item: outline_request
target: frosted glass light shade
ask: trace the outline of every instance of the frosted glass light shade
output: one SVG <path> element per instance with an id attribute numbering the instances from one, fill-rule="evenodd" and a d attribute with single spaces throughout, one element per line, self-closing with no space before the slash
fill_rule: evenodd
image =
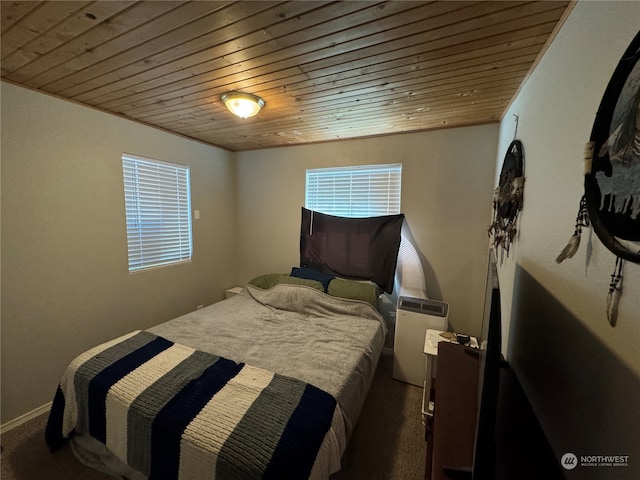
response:
<path id="1" fill-rule="evenodd" d="M 222 95 L 221 99 L 230 112 L 244 119 L 255 116 L 264 107 L 265 103 L 260 97 L 251 94 L 238 92 L 232 92 Z"/>

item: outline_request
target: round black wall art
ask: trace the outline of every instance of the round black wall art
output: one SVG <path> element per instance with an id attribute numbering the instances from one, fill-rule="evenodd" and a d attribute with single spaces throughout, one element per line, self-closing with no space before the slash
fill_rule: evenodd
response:
<path id="1" fill-rule="evenodd" d="M 508 148 L 503 162 L 498 185 L 494 192 L 493 207 L 493 221 L 488 233 L 493 236 L 493 243 L 495 248 L 502 248 L 508 255 L 511 244 L 517 232 L 517 218 L 522 207 L 524 180 L 524 169 L 523 164 L 524 156 L 522 143 L 518 140 L 513 140 Z"/>
<path id="2" fill-rule="evenodd" d="M 590 137 L 589 150 L 592 158 L 585 154 L 585 196 L 589 218 L 595 232 L 605 246 L 620 258 L 640 264 L 640 198 L 640 31 L 631 43 L 621 59 L 610 80 L 599 107 Z"/>

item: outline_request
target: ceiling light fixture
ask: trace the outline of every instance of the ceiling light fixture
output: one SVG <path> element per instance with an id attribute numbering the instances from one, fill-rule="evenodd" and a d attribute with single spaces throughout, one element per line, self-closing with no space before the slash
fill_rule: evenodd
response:
<path id="1" fill-rule="evenodd" d="M 239 92 L 230 92 L 222 95 L 221 99 L 230 112 L 244 119 L 257 115 L 261 109 L 265 106 L 264 100 L 255 95 Z"/>

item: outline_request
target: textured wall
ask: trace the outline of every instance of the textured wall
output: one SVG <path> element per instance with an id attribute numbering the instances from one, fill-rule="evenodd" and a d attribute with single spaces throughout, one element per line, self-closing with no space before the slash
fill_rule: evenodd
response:
<path id="1" fill-rule="evenodd" d="M 482 126 L 295 147 L 272 149 L 240 153 L 237 158 L 238 186 L 238 282 L 245 282 L 259 274 L 291 271 L 291 267 L 299 265 L 300 208 L 304 205 L 306 168 L 386 163 L 403 163 L 402 208 L 419 251 L 426 260 L 424 265 L 429 298 L 450 302 L 450 327 L 461 332 L 479 333 L 485 280 L 488 242 L 486 231 L 490 220 L 498 125 Z"/>
<path id="2" fill-rule="evenodd" d="M 51 401 L 57 383 L 67 363 L 76 355 L 92 346 L 132 330 L 147 327 L 222 298 L 224 289 L 233 284 L 235 177 L 230 153 L 2 82 L 2 191 L 2 304 L 2 419 L 3 423 Z M 128 272 L 121 156 L 123 152 L 191 165 L 192 207 L 200 210 L 201 219 L 193 222 L 194 253 L 192 262 L 132 274 Z"/>
<path id="3" fill-rule="evenodd" d="M 587 2 L 578 3 L 531 77 L 505 116 L 501 125 L 497 172 L 501 169 L 502 159 L 514 133 L 513 115 L 519 116 L 517 137 L 523 142 L 525 155 L 525 173 L 524 206 L 520 219 L 520 230 L 513 254 L 500 271 L 501 286 L 510 289 L 513 281 L 516 262 L 523 267 L 585 325 L 606 346 L 612 350 L 634 371 L 640 375 L 640 295 L 640 265 L 626 262 L 624 283 L 625 293 L 622 298 L 617 326 L 613 329 L 606 319 L 606 297 L 611 274 L 615 264 L 615 256 L 603 246 L 595 234 L 591 236 L 587 228 L 583 231 L 581 248 L 573 258 L 558 264 L 554 260 L 572 236 L 580 199 L 583 193 L 583 147 L 589 139 L 596 112 L 611 75 L 623 53 L 637 32 L 640 7 L 638 2 Z M 509 302 L 503 310 L 508 317 L 511 307 Z M 591 238 L 591 256 L 587 258 Z"/>
<path id="4" fill-rule="evenodd" d="M 569 479 L 638 479 L 640 452 L 637 413 L 640 394 L 640 265 L 626 262 L 623 290 L 617 326 L 611 327 L 606 316 L 606 296 L 616 257 L 587 229 L 583 230 L 581 247 L 573 258 L 558 264 L 554 260 L 572 235 L 580 198 L 583 193 L 583 154 L 602 95 L 619 60 L 638 30 L 640 15 L 640 2 L 581 2 L 575 7 L 557 36 L 505 116 L 501 126 L 498 153 L 498 173 L 507 147 L 513 138 L 515 125 L 513 115 L 519 115 L 517 136 L 524 143 L 526 184 L 518 238 L 512 253 L 499 270 L 503 304 L 504 348 L 559 459 L 567 452 L 580 456 L 603 455 L 630 455 L 630 467 L 580 467 L 566 472 Z"/>

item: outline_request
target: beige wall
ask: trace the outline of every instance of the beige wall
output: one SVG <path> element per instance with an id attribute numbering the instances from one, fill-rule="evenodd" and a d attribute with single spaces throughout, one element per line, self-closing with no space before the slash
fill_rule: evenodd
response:
<path id="1" fill-rule="evenodd" d="M 96 344 L 135 329 L 142 329 L 222 298 L 224 289 L 234 284 L 235 272 L 233 262 L 235 213 L 235 174 L 231 153 L 188 140 L 3 82 L 1 86 L 2 106 L 1 140 L 2 272 L 2 419 L 3 423 L 50 401 L 66 364 L 77 354 Z M 201 218 L 193 222 L 194 252 L 192 262 L 132 274 L 128 274 L 121 158 L 123 152 L 186 164 L 191 167 L 192 207 L 200 210 Z"/>
<path id="2" fill-rule="evenodd" d="M 313 145 L 268 149 L 237 154 L 238 190 L 238 282 L 243 283 L 260 274 L 286 272 L 299 264 L 300 209 L 304 204 L 306 169 L 333 166 L 390 163 L 403 163 L 402 207 L 418 248 L 426 259 L 425 271 L 429 297 L 450 302 L 450 327 L 458 331 L 479 334 L 479 319 L 483 301 L 488 241 L 486 232 L 490 221 L 498 125 L 482 126 Z"/>
<path id="3" fill-rule="evenodd" d="M 635 372 L 640 375 L 640 266 L 626 261 L 624 275 L 624 289 L 617 326 L 612 328 L 606 318 L 606 294 L 616 258 L 593 233 L 591 258 L 587 265 L 589 230 L 584 228 L 580 249 L 573 258 L 558 264 L 554 260 L 572 235 L 580 199 L 584 191 L 582 157 L 585 144 L 589 139 L 595 115 L 610 77 L 622 55 L 637 32 L 640 9 L 638 2 L 579 2 L 522 91 L 505 116 L 501 126 L 498 154 L 498 173 L 507 147 L 513 138 L 514 130 L 513 114 L 519 115 L 518 136 L 524 144 L 526 179 L 519 237 L 511 257 L 500 270 L 501 285 L 506 292 L 513 288 L 515 264 L 519 264 L 581 321 L 588 330 Z M 503 338 L 506 352 L 512 304 L 510 296 L 504 295 L 505 334 Z"/>
<path id="4" fill-rule="evenodd" d="M 558 264 L 554 260 L 572 235 L 583 187 L 583 155 L 603 93 L 619 60 L 638 30 L 640 3 L 579 1 L 536 69 L 507 113 L 501 125 L 497 162 L 499 172 L 505 152 L 514 134 L 513 114 L 519 115 L 518 134 L 524 145 L 526 184 L 518 240 L 510 256 L 499 270 L 504 322 L 503 348 L 523 387 L 558 461 L 568 452 L 578 456 L 615 454 L 630 455 L 628 467 L 596 468 L 579 465 L 573 470 L 565 472 L 567 479 L 586 480 L 640 478 L 640 464 L 636 461 L 640 440 L 637 417 L 640 394 L 640 266 L 626 261 L 618 324 L 613 328 L 606 318 L 606 296 L 616 257 L 587 229 L 583 229 L 581 247 L 573 258 Z"/>

